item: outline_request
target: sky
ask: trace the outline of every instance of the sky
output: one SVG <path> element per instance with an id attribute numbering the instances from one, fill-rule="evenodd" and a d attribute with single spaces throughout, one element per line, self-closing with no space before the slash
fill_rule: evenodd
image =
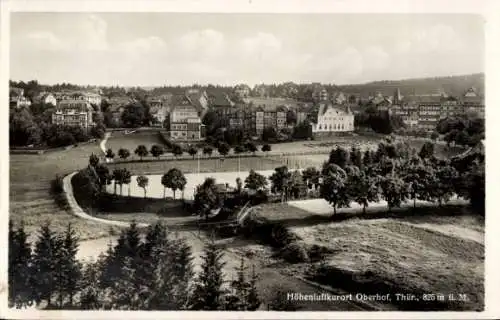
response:
<path id="1" fill-rule="evenodd" d="M 256 84 L 292 81 L 298 83 L 322 82 L 341 85 L 383 80 L 456 75 L 484 72 L 484 21 L 479 15 L 453 14 L 265 14 L 165 13 L 23 13 L 11 14 L 10 39 L 10 79 L 27 81 L 36 78 L 40 83 L 51 84 L 65 82 L 96 85 L 145 86 L 208 84 L 233 85 L 239 83 Z"/>

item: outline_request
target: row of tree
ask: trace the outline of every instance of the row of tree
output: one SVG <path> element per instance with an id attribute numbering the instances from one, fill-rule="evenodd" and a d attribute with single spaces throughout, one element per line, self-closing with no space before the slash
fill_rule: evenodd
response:
<path id="1" fill-rule="evenodd" d="M 151 146 L 149 151 L 145 145 L 140 145 L 134 150 L 134 154 L 138 156 L 142 162 L 142 160 L 149 155 L 160 159 L 160 157 L 166 153 L 167 149 L 160 145 L 155 144 Z M 180 144 L 172 144 L 169 150 L 175 157 L 181 156 L 186 152 L 194 158 L 199 152 L 199 150 L 196 146 L 192 145 L 185 149 Z M 232 150 L 236 154 L 240 154 L 248 152 L 254 153 L 258 151 L 257 147 L 253 142 L 248 142 L 242 145 L 238 145 Z M 219 143 L 216 149 L 221 156 L 227 156 L 231 150 L 231 147 L 226 143 Z M 118 151 L 118 158 L 125 160 L 129 158 L 131 154 L 129 150 L 125 148 L 120 148 Z M 204 155 L 209 156 L 213 155 L 214 148 L 210 146 L 204 146 L 201 150 Z M 114 159 L 116 155 L 113 150 L 109 148 L 105 153 L 105 157 L 108 159 Z M 270 152 L 272 147 L 268 144 L 264 144 L 261 148 L 261 152 Z"/>
<path id="2" fill-rule="evenodd" d="M 448 118 L 439 121 L 436 130 L 439 134 L 444 135 L 444 139 L 448 145 L 452 144 L 464 146 L 473 146 L 485 139 L 485 124 L 484 119 L 468 115 L 460 117 Z"/>
<path id="3" fill-rule="evenodd" d="M 292 197 L 297 198 L 303 195 L 304 190 L 319 190 L 319 196 L 331 203 L 336 214 L 337 208 L 348 207 L 354 202 L 362 206 L 364 213 L 369 204 L 383 200 L 387 201 L 389 211 L 410 199 L 416 207 L 416 200 L 434 201 L 441 205 L 454 196 L 459 196 L 469 200 L 478 213 L 484 213 L 484 157 L 478 156 L 463 163 L 437 159 L 434 154 L 434 143 L 426 142 L 418 153 L 406 143 L 390 140 L 379 143 L 378 150 L 366 150 L 363 154 L 359 148 L 353 147 L 350 151 L 339 147 L 332 150 L 329 159 L 320 170 L 314 167 L 309 167 L 302 171 L 296 170 L 289 170 L 287 166 L 278 167 L 272 175 L 267 178 L 252 170 L 245 180 L 245 188 L 255 191 L 266 190 L 269 180 L 271 193 L 281 195 L 281 202 L 287 201 Z M 204 183 L 197 187 L 195 195 L 195 209 L 202 215 L 207 215 L 212 209 L 223 206 L 224 196 L 218 192 L 213 178 L 207 178 Z"/>
<path id="4" fill-rule="evenodd" d="M 223 272 L 224 263 L 224 253 L 211 240 L 204 248 L 200 272 L 194 273 L 192 249 L 185 239 L 171 235 L 163 224 L 157 223 L 147 228 L 144 238 L 135 223 L 121 233 L 115 245 L 110 244 L 107 251 L 99 256 L 97 261 L 83 263 L 77 259 L 80 240 L 73 227 L 69 225 L 64 233 L 60 234 L 53 232 L 48 224 L 43 225 L 33 246 L 28 241 L 28 236 L 22 224 L 16 228 L 9 222 L 9 306 L 17 308 L 23 308 L 34 304 L 38 307 L 48 309 L 121 310 L 230 310 L 249 311 L 258 309 L 261 304 L 256 287 L 257 275 L 253 268 L 250 277 L 243 260 L 236 272 L 237 277 L 232 281 L 227 281 Z"/>

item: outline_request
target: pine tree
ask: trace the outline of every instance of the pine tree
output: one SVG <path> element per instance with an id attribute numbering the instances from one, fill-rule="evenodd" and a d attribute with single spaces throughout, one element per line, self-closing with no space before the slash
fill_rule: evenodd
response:
<path id="1" fill-rule="evenodd" d="M 63 269 L 63 293 L 68 296 L 69 300 L 69 306 L 71 307 L 73 304 L 73 299 L 75 294 L 79 289 L 79 285 L 82 274 L 82 267 L 81 263 L 77 260 L 76 255 L 78 251 L 79 242 L 79 238 L 76 234 L 75 230 L 72 227 L 70 223 L 67 228 L 63 242 L 62 249 L 62 257 L 61 262 Z"/>
<path id="2" fill-rule="evenodd" d="M 103 295 L 101 294 L 102 290 L 99 284 L 101 277 L 101 272 L 100 267 L 103 257 L 100 257 L 96 263 L 87 263 L 83 269 L 80 285 L 81 290 L 79 302 L 79 308 L 85 310 L 94 310 L 103 308 Z"/>
<path id="3" fill-rule="evenodd" d="M 260 307 L 261 303 L 256 285 L 257 284 L 258 276 L 255 271 L 255 265 L 252 265 L 252 272 L 246 297 L 246 310 L 250 311 L 254 311 L 258 309 Z"/>
<path id="4" fill-rule="evenodd" d="M 202 269 L 196 281 L 191 305 L 191 309 L 196 310 L 220 310 L 223 306 L 223 297 L 226 292 L 222 287 L 223 283 L 223 274 L 222 270 L 225 264 L 222 260 L 223 258 L 223 253 L 221 249 L 216 246 L 214 239 L 213 239 L 205 246 L 203 258 Z"/>
<path id="5" fill-rule="evenodd" d="M 32 254 L 30 244 L 27 240 L 28 236 L 24 230 L 24 226 L 22 223 L 17 230 L 14 230 L 11 220 L 9 223 L 9 264 L 8 268 L 9 286 L 9 305 L 18 308 L 22 308 L 31 305 L 33 300 L 32 286 L 31 267 Z"/>
<path id="6" fill-rule="evenodd" d="M 175 239 L 173 248 L 175 249 L 173 263 L 174 267 L 173 271 L 175 279 L 174 299 L 177 309 L 186 309 L 190 296 L 190 290 L 191 280 L 194 274 L 193 267 L 193 262 L 192 249 L 184 238 Z"/>
<path id="7" fill-rule="evenodd" d="M 111 294 L 111 305 L 112 309 L 121 310 L 138 310 L 140 305 L 138 293 L 135 289 L 135 269 L 132 265 L 134 264 L 133 259 L 129 257 L 126 257 L 123 262 L 123 265 L 121 269 L 121 273 L 120 277 L 116 280 L 112 287 Z"/>
<path id="8" fill-rule="evenodd" d="M 35 299 L 38 305 L 43 301 L 46 300 L 50 308 L 52 301 L 52 297 L 57 288 L 56 286 L 58 279 L 57 266 L 59 254 L 61 250 L 61 241 L 51 229 L 48 222 L 41 227 L 39 236 L 36 242 L 33 260 L 33 271 L 35 290 Z"/>

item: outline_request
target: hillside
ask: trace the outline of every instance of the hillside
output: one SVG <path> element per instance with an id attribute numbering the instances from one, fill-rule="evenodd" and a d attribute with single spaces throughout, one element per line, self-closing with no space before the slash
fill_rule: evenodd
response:
<path id="1" fill-rule="evenodd" d="M 367 96 L 379 92 L 385 95 L 393 95 L 395 90 L 399 88 L 402 95 L 421 94 L 431 93 L 441 89 L 449 95 L 455 96 L 463 94 L 469 87 L 475 87 L 481 95 L 484 93 L 484 72 L 476 74 L 444 77 L 422 78 L 388 81 L 379 81 L 363 84 L 338 86 L 338 89 L 347 93 L 354 93 L 363 96 Z"/>

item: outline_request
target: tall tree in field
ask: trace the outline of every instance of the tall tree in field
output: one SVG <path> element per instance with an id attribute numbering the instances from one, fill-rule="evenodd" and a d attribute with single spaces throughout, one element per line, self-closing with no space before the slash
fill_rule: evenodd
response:
<path id="1" fill-rule="evenodd" d="M 275 172 L 268 178 L 271 182 L 271 191 L 276 194 L 277 193 L 281 193 L 281 202 L 284 202 L 287 194 L 289 185 L 289 181 L 291 178 L 291 174 L 288 170 L 288 166 L 282 166 L 275 168 Z"/>
<path id="2" fill-rule="evenodd" d="M 103 165 L 97 165 L 95 169 L 98 176 L 99 180 L 100 191 L 102 192 L 104 187 L 105 186 L 111 183 L 112 179 L 112 177 L 107 167 Z"/>
<path id="3" fill-rule="evenodd" d="M 295 198 L 297 198 L 300 196 L 301 186 L 304 184 L 302 175 L 299 170 L 296 170 L 291 172 L 290 178 L 288 181 L 287 191 L 288 191 L 287 199 L 288 201 L 288 196 L 291 195 Z"/>
<path id="4" fill-rule="evenodd" d="M 262 175 L 258 173 L 252 169 L 253 170 L 250 170 L 249 174 L 245 179 L 245 188 L 256 191 L 264 189 L 267 186 L 268 182 L 265 176 Z"/>
<path id="5" fill-rule="evenodd" d="M 168 188 L 172 190 L 174 198 L 175 200 L 176 196 L 176 191 L 179 190 L 184 190 L 185 186 L 187 183 L 187 181 L 183 173 L 178 169 L 177 168 L 173 168 L 168 171 L 162 178 L 161 182 L 164 187 L 164 188 Z M 164 193 L 164 198 L 165 196 L 165 191 Z"/>
<path id="6" fill-rule="evenodd" d="M 105 157 L 110 160 L 112 160 L 115 156 L 115 155 L 111 148 L 107 149 L 107 150 L 105 154 Z"/>
<path id="7" fill-rule="evenodd" d="M 302 172 L 302 176 L 304 181 L 307 185 L 308 189 L 312 189 L 314 187 L 317 189 L 319 187 L 319 183 L 320 173 L 315 167 L 308 167 Z"/>
<path id="8" fill-rule="evenodd" d="M 123 168 L 122 171 L 122 184 L 126 184 L 127 186 L 128 192 L 128 196 L 130 196 L 130 189 L 131 178 L 132 176 L 130 171 L 129 171 L 125 168 Z M 121 188 L 121 186 L 119 187 Z M 121 193 L 121 189 L 120 190 Z"/>
<path id="9" fill-rule="evenodd" d="M 124 148 L 120 148 L 118 151 L 118 155 L 121 159 L 126 160 L 130 155 L 130 154 L 129 150 Z"/>
<path id="10" fill-rule="evenodd" d="M 99 161 L 99 157 L 93 153 L 92 153 L 90 157 L 89 158 L 89 165 L 93 167 L 96 167 L 98 165 Z"/>
<path id="11" fill-rule="evenodd" d="M 59 280 L 58 275 L 58 263 L 60 260 L 61 247 L 62 243 L 55 233 L 51 230 L 49 224 L 47 223 L 40 228 L 40 232 L 37 241 L 36 240 L 33 256 L 33 268 L 37 271 L 33 273 L 34 279 L 34 288 L 35 300 L 38 306 L 43 301 L 47 301 L 48 306 L 52 306 L 52 300 L 53 296 L 56 292 L 56 285 Z"/>
<path id="12" fill-rule="evenodd" d="M 209 146 L 207 146 L 203 148 L 203 154 L 206 155 L 211 156 L 213 152 L 213 148 Z"/>
<path id="13" fill-rule="evenodd" d="M 236 178 L 237 193 L 240 194 L 241 194 L 243 188 L 243 184 L 241 178 L 239 177 Z"/>
<path id="14" fill-rule="evenodd" d="M 138 156 L 139 156 L 141 161 L 142 161 L 144 156 L 145 158 L 149 153 L 145 145 L 140 145 L 135 149 L 134 153 Z"/>
<path id="15" fill-rule="evenodd" d="M 224 199 L 219 193 L 215 184 L 215 179 L 211 178 L 206 178 L 203 184 L 197 186 L 195 191 L 194 202 L 194 206 L 200 215 L 203 216 L 208 220 L 208 216 L 211 210 L 215 209 L 219 207 L 223 204 Z"/>
<path id="16" fill-rule="evenodd" d="M 424 162 L 420 161 L 416 161 L 409 164 L 405 169 L 405 173 L 403 177 L 403 181 L 407 184 L 408 190 L 410 197 L 413 201 L 414 208 L 416 208 L 416 202 L 417 198 L 421 200 L 431 200 L 431 189 L 433 181 L 435 177 L 432 167 Z"/>
<path id="17" fill-rule="evenodd" d="M 31 247 L 28 241 L 28 234 L 25 233 L 23 222 L 16 231 L 9 219 L 9 230 L 8 271 L 8 298 L 10 307 L 23 308 L 31 305 L 33 300 L 32 271 L 31 265 L 32 261 L 31 251 Z"/>
<path id="18" fill-rule="evenodd" d="M 271 150 L 271 145 L 267 144 L 265 144 L 261 147 L 261 151 L 266 153 L 267 155 Z"/>
<path id="19" fill-rule="evenodd" d="M 183 154 L 183 150 L 181 146 L 177 144 L 175 144 L 174 146 L 173 144 L 172 150 L 172 154 L 176 157 L 181 156 Z"/>
<path id="20" fill-rule="evenodd" d="M 189 156 L 190 155 L 191 155 L 193 159 L 194 159 L 198 152 L 198 149 L 196 147 L 192 146 L 188 149 Z"/>
<path id="21" fill-rule="evenodd" d="M 258 149 L 256 145 L 254 145 L 256 144 L 252 142 L 248 142 L 245 144 L 245 148 L 249 151 L 247 152 L 250 152 L 255 155 L 255 152 L 259 150 Z"/>
<path id="22" fill-rule="evenodd" d="M 391 208 L 400 207 L 402 203 L 406 200 L 407 191 L 407 187 L 404 181 L 399 177 L 387 175 L 381 179 L 381 187 L 383 199 L 387 201 L 388 207 L 388 211 L 391 212 Z"/>
<path id="23" fill-rule="evenodd" d="M 434 155 L 434 151 L 435 147 L 434 143 L 428 141 L 424 143 L 418 155 L 419 155 L 420 158 L 425 159 L 429 159 L 433 157 Z"/>
<path id="24" fill-rule="evenodd" d="M 144 198 L 146 198 L 147 188 L 149 180 L 148 177 L 144 176 L 145 175 L 141 175 L 137 177 L 136 180 L 139 187 L 143 188 L 144 192 Z"/>
<path id="25" fill-rule="evenodd" d="M 370 202 L 378 202 L 380 198 L 381 191 L 379 183 L 381 178 L 379 176 L 375 176 L 368 174 L 366 170 L 362 170 L 359 175 L 353 175 L 349 176 L 348 181 L 349 197 L 354 201 L 359 204 L 363 207 L 363 214 L 366 213 L 366 209 Z"/>
<path id="26" fill-rule="evenodd" d="M 457 170 L 447 161 L 446 162 L 438 164 L 435 170 L 435 175 L 430 188 L 431 197 L 437 200 L 439 205 L 440 206 L 448 201 L 452 197 L 455 192 L 455 185 L 458 184 L 459 175 Z"/>
<path id="27" fill-rule="evenodd" d="M 152 146 L 150 152 L 152 156 L 158 158 L 156 159 L 160 159 L 160 156 L 164 154 L 164 148 L 161 146 L 156 144 Z"/>
<path id="28" fill-rule="evenodd" d="M 337 165 L 341 168 L 343 168 L 348 164 L 349 160 L 349 155 L 348 151 L 343 148 L 339 147 L 336 148 L 331 150 L 328 162 L 332 164 L 336 164 Z"/>
<path id="29" fill-rule="evenodd" d="M 114 182 L 114 194 L 116 194 L 116 186 L 119 185 L 120 185 L 120 194 L 121 192 L 121 187 L 123 183 L 123 170 L 121 169 L 114 169 L 112 174 L 112 178 Z"/>
<path id="30" fill-rule="evenodd" d="M 320 193 L 321 197 L 330 203 L 333 207 L 335 216 L 338 207 L 348 207 L 350 202 L 349 195 L 346 183 L 347 181 L 347 175 L 345 171 L 339 166 L 335 164 L 330 163 L 325 166 L 322 171 L 322 182 L 320 188 Z"/>
<path id="31" fill-rule="evenodd" d="M 221 310 L 223 306 L 223 297 L 226 292 L 222 286 L 224 281 L 222 271 L 225 264 L 223 261 L 223 253 L 221 249 L 217 247 L 213 239 L 205 246 L 202 260 L 201 271 L 196 280 L 192 299 L 191 310 Z"/>
<path id="32" fill-rule="evenodd" d="M 220 143 L 217 149 L 218 153 L 224 157 L 228 154 L 230 150 L 230 146 L 226 143 L 222 142 L 224 143 Z"/>

